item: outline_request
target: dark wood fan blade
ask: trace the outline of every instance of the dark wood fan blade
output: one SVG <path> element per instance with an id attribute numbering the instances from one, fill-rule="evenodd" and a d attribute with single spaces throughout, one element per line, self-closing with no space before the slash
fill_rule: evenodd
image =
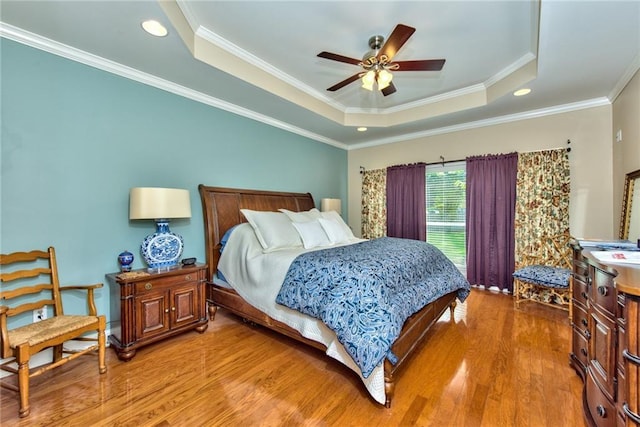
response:
<path id="1" fill-rule="evenodd" d="M 335 91 L 359 79 L 360 73 L 358 73 L 342 81 L 327 89 L 327 91 Z"/>
<path id="2" fill-rule="evenodd" d="M 317 56 L 323 58 L 340 62 L 347 63 L 355 65 L 358 65 L 363 61 L 356 59 L 329 52 L 323 51 L 324 52 L 320 52 Z"/>
<path id="3" fill-rule="evenodd" d="M 396 92 L 396 89 L 392 81 L 386 88 L 381 91 L 384 96 L 387 96 Z"/>
<path id="4" fill-rule="evenodd" d="M 388 59 L 388 61 L 391 61 L 398 51 L 406 42 L 416 30 L 412 27 L 407 26 L 402 24 L 398 24 L 393 31 L 378 54 L 378 59 L 384 54 Z"/>
<path id="5" fill-rule="evenodd" d="M 393 63 L 399 65 L 399 67 L 396 71 L 440 71 L 443 67 L 446 60 L 444 59 L 437 59 L 433 60 L 421 60 L 399 61 Z"/>

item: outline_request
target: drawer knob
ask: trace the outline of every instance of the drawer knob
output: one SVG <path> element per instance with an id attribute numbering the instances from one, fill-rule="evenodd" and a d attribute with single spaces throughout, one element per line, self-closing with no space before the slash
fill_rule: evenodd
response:
<path id="1" fill-rule="evenodd" d="M 185 280 L 190 280 L 188 281 L 192 280 L 191 275 L 186 275 L 185 278 Z"/>
<path id="2" fill-rule="evenodd" d="M 581 295 L 585 300 L 588 299 L 588 295 L 584 292 L 581 292 Z"/>
<path id="3" fill-rule="evenodd" d="M 606 418 L 606 410 L 602 405 L 598 405 L 596 409 L 598 415 L 602 418 Z"/>
<path id="4" fill-rule="evenodd" d="M 169 309 L 165 309 L 165 311 L 164 309 L 165 313 L 169 313 Z"/>
<path id="5" fill-rule="evenodd" d="M 587 356 L 587 352 L 586 349 L 582 348 L 581 347 L 580 351 L 582 354 L 582 355 L 586 357 Z"/>
<path id="6" fill-rule="evenodd" d="M 176 308 L 175 307 L 171 307 L 171 311 L 176 311 Z"/>
<path id="7" fill-rule="evenodd" d="M 588 323 L 587 320 L 583 318 L 582 320 L 581 318 L 581 321 L 582 325 L 586 327 L 587 325 L 588 327 Z"/>
<path id="8" fill-rule="evenodd" d="M 608 294 L 608 290 L 607 287 L 603 286 L 599 286 L 598 289 L 598 293 L 602 296 L 606 296 Z"/>
<path id="9" fill-rule="evenodd" d="M 144 287 L 145 287 L 146 290 L 148 290 L 152 289 L 153 286 L 152 283 L 148 282 L 149 283 L 146 283 Z"/>

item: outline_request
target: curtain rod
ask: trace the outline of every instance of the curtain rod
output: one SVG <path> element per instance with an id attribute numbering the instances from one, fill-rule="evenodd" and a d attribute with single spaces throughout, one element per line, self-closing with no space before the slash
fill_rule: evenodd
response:
<path id="1" fill-rule="evenodd" d="M 424 162 L 425 166 L 436 165 L 440 165 L 444 166 L 446 164 L 459 162 L 463 162 L 467 160 L 465 157 L 465 159 L 449 160 L 445 161 L 444 157 L 440 155 L 440 161 L 436 162 L 431 162 L 425 163 Z M 520 152 L 523 154 L 527 153 L 531 153 L 545 151 L 559 150 L 563 147 L 559 147 L 557 148 L 553 148 L 537 150 L 524 152 Z M 362 166 L 360 166 L 360 174 L 362 174 L 367 170 Z M 566 147 L 566 152 L 571 152 L 571 147 Z M 570 139 L 567 140 L 567 145 L 570 145 L 571 143 Z"/>
<path id="2" fill-rule="evenodd" d="M 466 159 L 444 161 L 444 157 L 440 156 L 441 161 L 437 162 L 432 162 L 428 163 L 420 162 L 420 163 L 425 165 L 426 166 L 433 165 L 437 165 L 439 164 L 444 166 L 444 164 L 460 162 L 464 162 Z M 367 170 L 362 166 L 359 167 L 360 171 L 360 174 L 362 174 Z"/>
<path id="3" fill-rule="evenodd" d="M 434 165 L 438 165 L 438 164 L 443 166 L 446 164 L 466 161 L 466 159 L 450 160 L 445 161 L 443 156 L 439 156 L 440 160 L 439 162 L 429 162 L 424 164 L 427 166 Z"/>

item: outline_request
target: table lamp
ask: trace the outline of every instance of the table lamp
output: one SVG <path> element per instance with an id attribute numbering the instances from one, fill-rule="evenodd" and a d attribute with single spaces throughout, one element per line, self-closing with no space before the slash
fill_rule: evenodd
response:
<path id="1" fill-rule="evenodd" d="M 152 219 L 156 221 L 156 231 L 144 239 L 141 245 L 141 254 L 150 269 L 169 269 L 177 265 L 182 254 L 184 244 L 182 236 L 169 231 L 169 220 L 173 218 L 191 218 L 191 212 L 189 191 L 185 189 L 145 187 L 137 187 L 130 190 L 129 218 L 133 220 Z"/>
<path id="2" fill-rule="evenodd" d="M 341 199 L 331 198 L 325 198 L 321 199 L 321 212 L 335 211 L 339 214 L 341 214 Z"/>

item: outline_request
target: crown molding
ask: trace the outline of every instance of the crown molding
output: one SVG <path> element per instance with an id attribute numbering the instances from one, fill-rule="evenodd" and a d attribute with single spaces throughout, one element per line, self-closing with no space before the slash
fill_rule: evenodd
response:
<path id="1" fill-rule="evenodd" d="M 8 39 L 58 56 L 150 86 L 223 110 L 323 143 L 343 149 L 348 147 L 344 144 L 287 123 L 202 93 L 177 84 L 148 73 L 133 68 L 52 40 L 10 25 L 0 22 L 0 37 Z"/>
<path id="2" fill-rule="evenodd" d="M 609 105 L 612 105 L 607 97 L 601 97 L 579 102 L 566 104 L 542 109 L 534 110 L 465 123 L 461 124 L 402 135 L 401 137 L 385 138 L 348 146 L 348 151 L 353 150 L 401 142 L 428 137 L 484 127 L 537 118 L 585 109 Z"/>
<path id="3" fill-rule="evenodd" d="M 626 86 L 631 80 L 640 68 L 640 53 L 634 59 L 620 79 L 609 94 L 608 99 L 614 102 Z"/>

